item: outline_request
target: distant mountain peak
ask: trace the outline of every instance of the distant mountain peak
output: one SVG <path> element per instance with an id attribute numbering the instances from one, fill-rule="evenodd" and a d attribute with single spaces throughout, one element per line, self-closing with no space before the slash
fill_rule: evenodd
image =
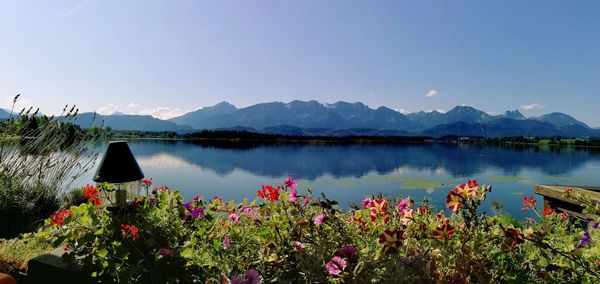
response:
<path id="1" fill-rule="evenodd" d="M 526 117 L 518 110 L 513 110 L 511 111 L 506 111 L 502 116 L 506 118 L 521 120 L 522 119 L 526 119 Z"/>
<path id="2" fill-rule="evenodd" d="M 460 112 L 483 112 L 473 107 L 464 105 L 457 105 L 451 110 L 447 113 Z"/>
<path id="3" fill-rule="evenodd" d="M 446 112 L 440 110 L 422 111 L 413 113 L 403 114 L 386 106 L 381 106 L 374 109 L 360 102 L 339 101 L 332 104 L 312 100 L 306 101 L 294 100 L 287 103 L 281 102 L 260 103 L 239 109 L 225 101 L 211 107 L 206 107 L 169 120 L 182 125 L 188 125 L 196 129 L 228 129 L 232 127 L 241 128 L 265 129 L 278 133 L 290 133 L 296 135 L 304 133 L 317 133 L 315 129 L 327 129 L 338 134 L 376 133 L 362 131 L 367 128 L 373 131 L 388 131 L 384 133 L 437 134 L 478 135 L 487 136 L 520 135 L 535 134 L 541 136 L 567 136 L 571 137 L 600 136 L 585 124 L 563 113 L 553 113 L 540 117 L 527 119 L 519 110 L 508 111 L 500 115 L 492 115 L 470 106 L 459 105 Z"/>
<path id="4" fill-rule="evenodd" d="M 552 124 L 559 127 L 572 126 L 582 126 L 589 129 L 590 127 L 586 124 L 577 120 L 571 116 L 560 112 L 554 112 L 533 118 L 534 119 Z"/>
<path id="5" fill-rule="evenodd" d="M 226 101 L 223 101 L 211 107 L 231 107 L 236 108 L 235 105 L 232 104 Z"/>

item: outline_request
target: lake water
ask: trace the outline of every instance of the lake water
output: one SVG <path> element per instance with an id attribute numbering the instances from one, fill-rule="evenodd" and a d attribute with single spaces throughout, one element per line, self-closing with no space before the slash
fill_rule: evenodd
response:
<path id="1" fill-rule="evenodd" d="M 484 209 L 489 212 L 490 200 L 498 200 L 503 204 L 504 210 L 517 217 L 529 216 L 521 211 L 523 195 L 534 195 L 533 189 L 535 184 L 600 185 L 600 149 L 516 147 L 454 144 L 386 145 L 276 145 L 239 148 L 209 146 L 185 141 L 134 140 L 128 142 L 146 177 L 152 177 L 156 186 L 164 184 L 181 191 L 185 198 L 191 198 L 196 194 L 208 198 L 219 195 L 226 199 L 241 200 L 246 197 L 253 199 L 262 184 L 279 185 L 287 176 L 298 180 L 302 191 L 312 187 L 316 195 L 323 191 L 327 197 L 338 201 L 342 207 L 347 208 L 353 203 L 359 203 L 366 196 L 381 193 L 389 197 L 410 196 L 417 201 L 427 197 L 436 208 L 444 208 L 447 191 L 469 179 L 476 179 L 481 184 L 491 184 L 493 188 Z M 91 184 L 91 175 L 81 182 Z M 540 205 L 542 198 L 536 196 Z"/>

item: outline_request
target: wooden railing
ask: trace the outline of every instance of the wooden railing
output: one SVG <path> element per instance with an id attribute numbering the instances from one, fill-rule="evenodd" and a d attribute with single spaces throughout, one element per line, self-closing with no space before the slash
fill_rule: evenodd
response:
<path id="1" fill-rule="evenodd" d="M 576 200 L 565 197 L 565 193 L 569 188 L 575 192 L 589 196 L 593 203 L 600 203 L 600 187 L 584 186 L 573 186 L 551 185 L 535 185 L 535 193 L 544 197 L 544 209 L 551 208 L 560 212 L 565 211 L 571 216 L 577 217 L 583 219 L 591 217 L 599 217 L 595 215 L 589 215 L 583 214 L 583 206 Z"/>

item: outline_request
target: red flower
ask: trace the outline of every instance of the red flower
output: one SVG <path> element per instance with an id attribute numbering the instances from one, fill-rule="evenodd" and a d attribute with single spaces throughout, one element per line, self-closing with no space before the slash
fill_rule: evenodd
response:
<path id="1" fill-rule="evenodd" d="M 65 225 L 65 221 L 68 216 L 72 215 L 72 211 L 70 210 L 60 210 L 56 212 L 55 212 L 50 215 L 50 225 L 55 226 L 61 227 Z"/>
<path id="2" fill-rule="evenodd" d="M 461 209 L 462 205 L 462 200 L 460 195 L 454 191 L 450 191 L 447 196 L 447 206 L 450 210 L 455 211 Z"/>
<path id="3" fill-rule="evenodd" d="M 257 191 L 257 196 L 267 200 L 270 202 L 274 202 L 278 200 L 279 200 L 279 198 L 281 187 L 279 187 L 275 188 L 269 185 L 262 185 L 262 189 Z"/>
<path id="4" fill-rule="evenodd" d="M 151 187 L 153 182 L 152 183 L 152 178 L 148 179 L 142 179 L 142 181 L 141 181 L 143 186 L 147 187 Z"/>
<path id="5" fill-rule="evenodd" d="M 130 237 L 134 241 L 138 239 L 139 237 L 138 233 L 139 231 L 138 227 L 137 227 L 134 225 L 125 224 L 121 224 L 122 234 L 123 232 L 123 237 L 126 238 Z"/>
<path id="6" fill-rule="evenodd" d="M 421 207 L 417 208 L 417 213 L 422 214 L 426 214 L 428 213 L 428 209 L 425 207 Z"/>
<path id="7" fill-rule="evenodd" d="M 554 210 L 550 208 L 545 208 L 543 212 L 544 216 L 552 215 L 554 212 Z"/>
<path id="8" fill-rule="evenodd" d="M 377 220 L 378 216 L 380 215 L 384 217 L 384 222 L 388 223 L 389 219 L 388 213 L 387 211 L 388 201 L 384 199 L 377 199 L 379 200 L 374 200 L 372 203 L 372 207 L 370 207 L 370 213 L 371 211 L 370 217 L 373 222 Z"/>
<path id="9" fill-rule="evenodd" d="M 380 234 L 379 239 L 379 243 L 383 245 L 384 246 L 384 250 L 388 251 L 389 250 L 395 251 L 401 244 L 403 239 L 404 239 L 404 232 L 399 230 L 386 230 L 384 233 Z"/>
<path id="10" fill-rule="evenodd" d="M 460 195 L 466 199 L 470 199 L 476 196 L 477 196 L 478 190 L 478 186 L 477 181 L 473 180 L 468 180 L 468 182 L 459 186 L 455 188 L 454 192 Z"/>
<path id="11" fill-rule="evenodd" d="M 449 239 L 455 232 L 454 227 L 448 223 L 446 223 L 442 225 L 436 228 L 436 229 L 433 233 L 433 235 L 436 239 L 441 240 Z"/>
<path id="12" fill-rule="evenodd" d="M 522 210 L 525 211 L 529 209 L 534 209 L 537 201 L 536 201 L 534 197 L 529 196 L 525 196 L 523 199 L 523 206 L 524 206 Z"/>
<path id="13" fill-rule="evenodd" d="M 416 212 L 412 209 L 405 209 L 401 214 L 401 220 L 400 220 L 403 225 L 410 225 L 413 221 L 415 213 Z"/>
<path id="14" fill-rule="evenodd" d="M 83 188 L 84 196 L 87 200 L 92 202 L 96 205 L 99 206 L 101 205 L 101 201 L 99 198 L 99 192 L 97 188 L 94 186 L 89 184 Z"/>

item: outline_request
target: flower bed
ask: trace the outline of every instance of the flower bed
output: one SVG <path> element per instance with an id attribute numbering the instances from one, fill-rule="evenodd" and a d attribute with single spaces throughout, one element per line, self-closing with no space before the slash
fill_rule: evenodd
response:
<path id="1" fill-rule="evenodd" d="M 289 179 L 279 186 L 264 185 L 252 201 L 245 200 L 241 203 L 225 202 L 218 196 L 209 200 L 198 197 L 185 202 L 181 195 L 165 186 L 154 188 L 149 196 L 139 198 L 120 211 L 109 212 L 98 200 L 98 190 L 88 187 L 85 194 L 90 202 L 56 212 L 45 222 L 49 228 L 41 237 L 53 239 L 55 246 L 63 246 L 69 261 L 76 261 L 84 265 L 92 278 L 109 282 L 151 282 L 256 283 L 261 282 L 303 283 L 460 282 L 600 282 L 600 247 L 595 244 L 600 235 L 597 223 L 571 220 L 564 214 L 547 210 L 539 212 L 533 198 L 524 197 L 524 210 L 533 210 L 539 218 L 521 223 L 501 214 L 488 216 L 477 210 L 491 192 L 491 187 L 478 185 L 476 181 L 468 181 L 448 193 L 446 210 L 436 210 L 426 203 L 417 203 L 409 198 L 392 200 L 377 196 L 364 199 L 361 205 L 346 211 L 340 210 L 334 201 L 328 199 L 299 194 L 295 180 Z M 146 190 L 152 187 L 151 180 L 144 180 Z"/>

